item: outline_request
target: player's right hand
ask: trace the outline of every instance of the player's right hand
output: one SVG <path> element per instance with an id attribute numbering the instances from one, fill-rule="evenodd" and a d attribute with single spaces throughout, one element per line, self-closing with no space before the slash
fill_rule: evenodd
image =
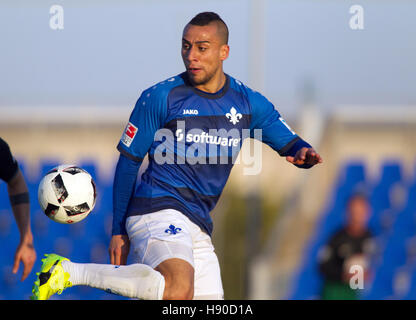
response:
<path id="1" fill-rule="evenodd" d="M 111 264 L 118 265 L 126 265 L 130 246 L 130 242 L 128 236 L 126 235 L 113 235 L 110 242 L 109 250 L 110 260 Z"/>
<path id="2" fill-rule="evenodd" d="M 26 239 L 21 241 L 16 251 L 14 261 L 14 265 L 12 271 L 15 275 L 18 271 L 20 262 L 22 262 L 24 267 L 22 276 L 21 281 L 24 281 L 30 273 L 36 260 L 36 252 L 34 248 L 31 233 L 29 241 Z"/>

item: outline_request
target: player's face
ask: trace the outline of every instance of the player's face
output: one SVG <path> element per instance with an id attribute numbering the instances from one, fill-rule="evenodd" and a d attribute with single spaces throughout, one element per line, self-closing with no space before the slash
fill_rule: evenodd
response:
<path id="1" fill-rule="evenodd" d="M 222 63 L 228 56 L 229 49 L 228 45 L 221 43 L 223 42 L 217 31 L 217 27 L 215 23 L 204 26 L 186 25 L 183 34 L 181 54 L 189 77 L 195 86 L 203 86 L 215 81 L 219 81 L 219 75 L 222 74 Z"/>
<path id="2" fill-rule="evenodd" d="M 349 204 L 349 217 L 350 223 L 355 225 L 358 226 L 364 227 L 368 224 L 367 223 L 369 217 L 370 209 L 369 204 L 365 200 L 358 198 L 351 200 Z"/>

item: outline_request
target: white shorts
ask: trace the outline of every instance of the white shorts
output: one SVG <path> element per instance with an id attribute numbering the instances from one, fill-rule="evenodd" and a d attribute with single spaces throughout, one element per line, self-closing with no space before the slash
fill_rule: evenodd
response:
<path id="1" fill-rule="evenodd" d="M 135 260 L 140 263 L 148 265 L 154 268 L 164 261 L 171 258 L 178 258 L 189 262 L 194 268 L 194 299 L 205 299 L 210 300 L 219 299 L 223 299 L 223 290 L 218 259 L 215 253 L 210 237 L 187 217 L 179 211 L 172 209 L 167 209 L 143 215 L 132 216 L 127 218 L 126 225 L 127 232 L 132 246 L 132 253 L 136 255 Z"/>

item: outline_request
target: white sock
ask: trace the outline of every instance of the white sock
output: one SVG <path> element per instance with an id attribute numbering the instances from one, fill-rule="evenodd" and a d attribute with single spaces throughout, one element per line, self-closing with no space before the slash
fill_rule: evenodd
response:
<path id="1" fill-rule="evenodd" d="M 165 286 L 165 281 L 163 275 L 146 264 L 134 264 L 123 266 L 118 266 L 107 264 L 88 264 L 74 263 L 66 260 L 62 262 L 63 269 L 70 274 L 69 281 L 74 285 L 84 285 L 100 289 L 127 297 L 148 300 L 162 300 Z"/>

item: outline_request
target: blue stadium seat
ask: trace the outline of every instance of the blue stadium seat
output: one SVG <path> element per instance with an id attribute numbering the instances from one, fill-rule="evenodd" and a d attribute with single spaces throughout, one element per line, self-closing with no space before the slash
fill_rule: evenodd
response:
<path id="1" fill-rule="evenodd" d="M 318 225 L 314 235 L 311 239 L 310 243 L 305 252 L 304 257 L 299 270 L 296 274 L 292 289 L 288 296 L 288 299 L 314 299 L 319 297 L 321 291 L 322 279 L 317 266 L 317 257 L 320 248 L 339 227 L 343 224 L 344 218 L 345 203 L 351 194 L 365 187 L 366 175 L 364 165 L 362 161 L 357 160 L 345 163 L 341 168 L 338 176 L 334 182 L 333 192 L 328 200 L 328 204 L 317 225 Z"/>
<path id="2" fill-rule="evenodd" d="M 55 167 L 62 164 L 60 160 L 56 159 L 42 159 L 40 166 L 39 177 L 38 182 L 40 182 L 40 181 L 43 177 L 48 172 Z"/>
<path id="3" fill-rule="evenodd" d="M 402 163 L 398 160 L 388 160 L 382 164 L 380 179 L 375 183 L 370 196 L 370 202 L 372 209 L 372 215 L 369 222 L 369 226 L 373 233 L 373 234 L 378 235 L 384 231 L 382 218 L 388 219 L 387 214 L 391 215 L 391 219 L 395 219 L 395 212 L 390 200 L 390 192 L 393 185 L 402 181 Z M 381 215 L 384 214 L 384 217 Z"/>
<path id="4" fill-rule="evenodd" d="M 0 270 L 1 274 L 0 283 L 3 292 L 1 294 L 5 295 L 5 299 L 8 300 L 13 300 L 17 298 L 18 296 L 18 287 L 19 281 L 18 276 L 21 276 L 18 274 L 16 275 L 12 273 L 13 263 L 13 259 L 10 259 L 7 264 L 3 264 Z"/>
<path id="5" fill-rule="evenodd" d="M 371 289 L 366 294 L 365 299 L 384 299 L 394 294 L 392 284 L 393 276 L 398 269 L 409 263 L 409 256 L 408 243 L 416 233 L 416 206 L 413 199 L 416 195 L 416 183 L 409 188 L 409 194 L 408 201 L 405 207 L 398 212 L 396 219 L 391 230 L 385 236 L 387 240 L 383 250 L 381 261 L 375 266 L 373 271 L 375 275 Z"/>
<path id="6" fill-rule="evenodd" d="M 13 218 L 13 214 L 11 210 L 12 209 L 0 209 L 0 242 L 1 240 L 6 238 L 11 234 L 12 230 L 12 224 L 14 223 Z"/>
<path id="7" fill-rule="evenodd" d="M 393 280 L 398 271 L 408 268 L 413 268 L 409 293 L 405 297 L 406 299 L 416 297 L 416 200 L 416 174 L 413 183 L 409 186 L 405 184 L 402 170 L 403 166 L 400 160 L 385 160 L 380 169 L 380 175 L 378 181 L 366 181 L 364 167 L 359 162 L 354 164 L 348 163 L 341 169 L 340 174 L 334 184 L 334 193 L 329 197 L 327 207 L 317 226 L 316 232 L 304 254 L 304 260 L 294 282 L 293 291 L 289 297 L 293 299 L 309 299 L 318 295 L 320 290 L 321 278 L 317 269 L 316 259 L 319 248 L 342 222 L 345 202 L 349 194 L 355 190 L 364 182 L 364 186 L 369 192 L 373 213 L 369 222 L 371 229 L 376 236 L 377 252 L 373 258 L 371 265 L 371 269 L 374 276 L 373 281 L 362 297 L 366 299 L 393 299 L 397 297 Z M 393 186 L 399 182 L 408 192 L 407 202 L 403 208 L 395 208 L 391 200 L 390 194 Z M 413 252 L 409 252 L 409 241 L 413 241 Z"/>
<path id="8" fill-rule="evenodd" d="M 404 300 L 416 300 L 416 265 L 415 262 L 412 266 L 411 270 L 410 279 L 409 289 L 407 293 L 404 297 L 401 298 Z"/>
<path id="9" fill-rule="evenodd" d="M 2 181 L 4 180 L 0 180 L 0 210 L 10 210 L 11 208 L 8 193 L 7 188 L 7 184 Z"/>
<path id="10" fill-rule="evenodd" d="M 84 159 L 77 163 L 77 165 L 88 172 L 91 176 L 96 184 L 100 184 L 101 182 L 101 180 L 98 174 L 98 170 L 94 160 L 90 160 Z"/>

